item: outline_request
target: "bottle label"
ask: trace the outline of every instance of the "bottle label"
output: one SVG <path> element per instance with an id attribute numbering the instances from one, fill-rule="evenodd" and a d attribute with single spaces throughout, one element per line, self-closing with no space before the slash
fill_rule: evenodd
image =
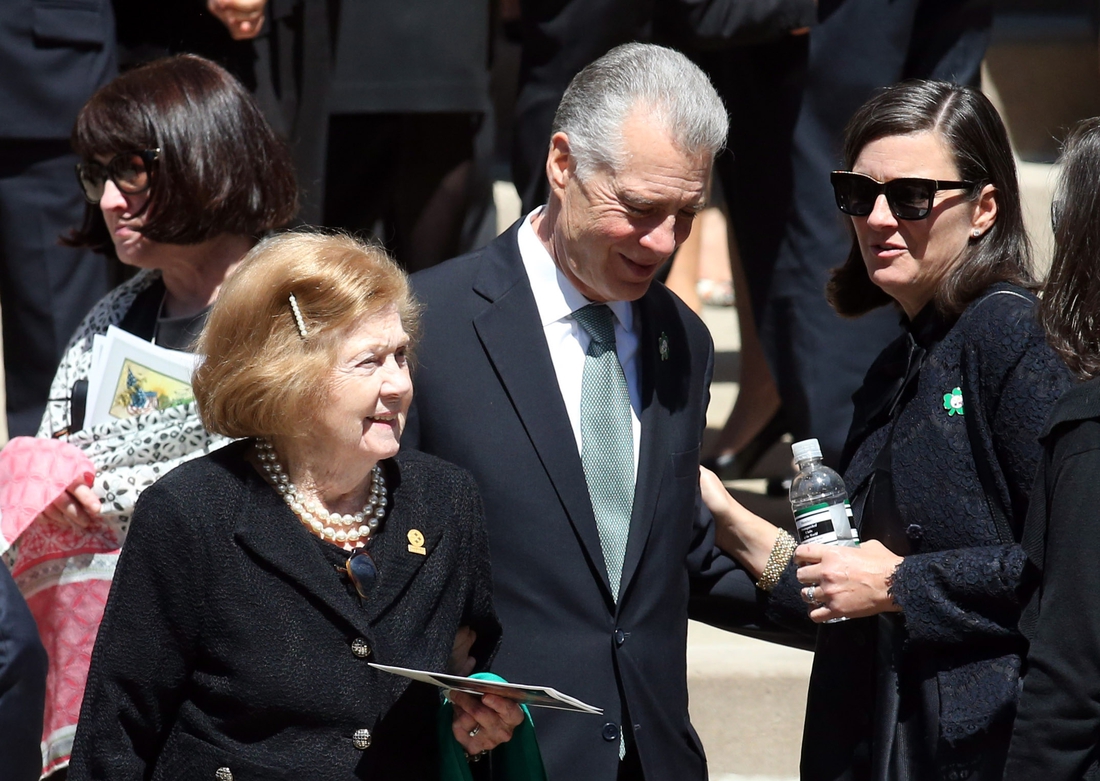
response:
<path id="1" fill-rule="evenodd" d="M 838 544 L 858 547 L 858 537 L 851 524 L 852 512 L 847 501 L 841 504 L 818 503 L 794 512 L 795 525 L 801 543 Z"/>

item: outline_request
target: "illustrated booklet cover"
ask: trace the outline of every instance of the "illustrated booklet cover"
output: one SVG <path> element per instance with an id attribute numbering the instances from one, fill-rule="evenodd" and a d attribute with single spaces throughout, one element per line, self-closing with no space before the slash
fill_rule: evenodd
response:
<path id="1" fill-rule="evenodd" d="M 188 403 L 193 400 L 191 377 L 199 357 L 190 353 L 162 348 L 111 325 L 105 335 L 96 335 L 93 340 L 93 355 L 89 381 L 86 425 L 93 426 L 113 420 L 126 419 Z"/>

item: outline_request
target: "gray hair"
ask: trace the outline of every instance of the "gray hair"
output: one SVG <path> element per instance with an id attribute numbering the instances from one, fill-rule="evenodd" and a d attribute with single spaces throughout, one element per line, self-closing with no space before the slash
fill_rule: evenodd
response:
<path id="1" fill-rule="evenodd" d="M 677 147 L 689 154 L 706 153 L 712 159 L 725 146 L 729 123 L 724 105 L 705 73 L 680 52 L 653 44 L 629 43 L 618 46 L 580 71 L 566 89 L 553 119 L 552 134 L 563 131 L 568 137 L 578 176 L 583 179 L 598 167 L 620 168 L 625 154 L 622 143 L 622 124 L 635 107 L 647 112 L 646 116 L 664 124 Z"/>

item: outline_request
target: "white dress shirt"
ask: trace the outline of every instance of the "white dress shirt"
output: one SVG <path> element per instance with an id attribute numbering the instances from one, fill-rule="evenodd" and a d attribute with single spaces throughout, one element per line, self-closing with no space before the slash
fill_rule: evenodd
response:
<path id="1" fill-rule="evenodd" d="M 560 389 L 573 430 L 579 453 L 581 449 L 580 410 L 584 361 L 592 337 L 572 318 L 572 313 L 591 303 L 562 273 L 534 230 L 532 219 L 545 207 L 540 207 L 526 216 L 518 232 L 518 247 L 532 290 Z M 632 301 L 606 302 L 614 315 L 617 355 L 624 373 L 630 398 L 635 479 L 638 466 L 641 428 L 639 419 L 641 396 L 637 354 L 639 339 Z"/>

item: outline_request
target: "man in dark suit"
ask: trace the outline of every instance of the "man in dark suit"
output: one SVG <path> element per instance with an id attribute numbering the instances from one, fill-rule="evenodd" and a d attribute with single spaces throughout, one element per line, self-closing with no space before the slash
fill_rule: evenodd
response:
<path id="1" fill-rule="evenodd" d="M 493 669 L 510 680 L 549 685 L 603 708 L 602 717 L 539 709 L 533 715 L 550 781 L 704 779 L 707 761 L 688 717 L 685 654 L 689 603 L 729 624 L 755 618 L 756 592 L 748 577 L 713 549 L 713 523 L 697 515 L 698 463 L 714 349 L 704 324 L 653 277 L 690 231 L 692 218 L 704 205 L 713 157 L 724 143 L 727 121 L 723 105 L 704 74 L 679 53 L 653 45 L 626 43 L 578 73 L 558 107 L 546 165 L 551 198 L 486 248 L 416 275 L 413 288 L 425 307 L 414 375 L 416 394 L 403 441 L 470 469 L 480 485 L 489 527 L 495 602 L 506 632 Z"/>
<path id="2" fill-rule="evenodd" d="M 106 260 L 88 251 L 59 246 L 59 235 L 80 224 L 85 207 L 73 173 L 76 160 L 68 141 L 77 112 L 95 89 L 113 78 L 116 70 L 114 18 L 110 0 L 71 0 L 63 3 L 40 0 L 5 0 L 0 3 L 0 304 L 2 311 L 8 427 L 10 435 L 34 435 L 41 420 L 53 376 L 68 339 L 92 305 L 110 289 Z"/>

